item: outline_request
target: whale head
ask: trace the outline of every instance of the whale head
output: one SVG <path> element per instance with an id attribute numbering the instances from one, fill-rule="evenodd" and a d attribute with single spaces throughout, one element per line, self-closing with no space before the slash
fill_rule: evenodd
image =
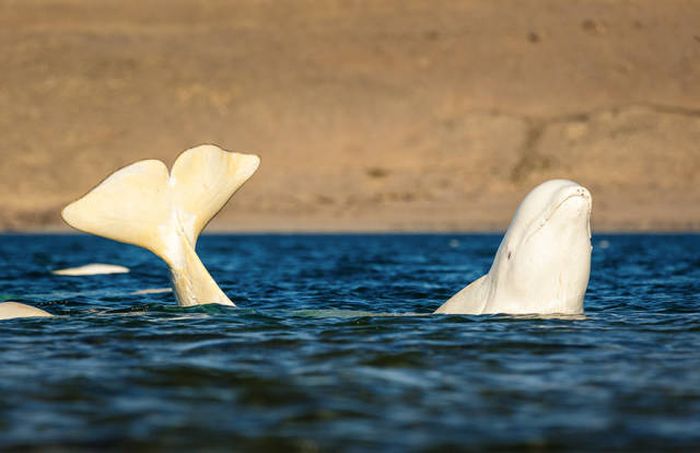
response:
<path id="1" fill-rule="evenodd" d="M 559 179 L 545 182 L 533 189 L 520 204 L 501 243 L 489 273 L 491 281 L 489 301 L 484 312 L 519 313 L 546 313 L 579 314 L 583 312 L 583 300 L 590 275 L 591 241 L 590 218 L 592 206 L 592 196 L 586 188 L 572 181 Z"/>

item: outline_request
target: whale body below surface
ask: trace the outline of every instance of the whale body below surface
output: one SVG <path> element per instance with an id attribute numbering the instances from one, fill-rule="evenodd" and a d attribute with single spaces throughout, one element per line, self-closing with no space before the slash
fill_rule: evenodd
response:
<path id="1" fill-rule="evenodd" d="M 496 254 L 489 272 L 456 294 L 441 306 L 435 313 L 454 314 L 553 314 L 574 315 L 583 314 L 583 300 L 590 276 L 591 246 L 590 217 L 592 206 L 592 197 L 587 189 L 572 181 L 564 180 L 550 180 L 539 185 L 528 194 L 518 208 Z"/>
<path id="2" fill-rule="evenodd" d="M 213 303 L 234 306 L 233 302 L 220 289 L 200 260 L 195 250 L 200 233 L 231 197 L 257 170 L 260 160 L 256 155 L 229 152 L 213 145 L 203 145 L 184 151 L 177 159 L 170 172 L 162 161 L 154 160 L 143 160 L 118 170 L 81 198 L 67 206 L 62 213 L 63 219 L 71 226 L 81 231 L 145 248 L 164 260 L 170 269 L 172 286 L 179 306 L 189 306 Z"/>
<path id="3" fill-rule="evenodd" d="M 16 302 L 5 302 L 0 304 L 0 320 L 6 320 L 18 318 L 41 317 L 54 317 L 51 314 L 40 309 Z"/>
<path id="4" fill-rule="evenodd" d="M 78 267 L 62 269 L 52 271 L 52 274 L 62 276 L 90 276 L 97 275 L 120 274 L 128 273 L 130 272 L 129 268 L 123 266 L 98 263 L 94 263 Z"/>

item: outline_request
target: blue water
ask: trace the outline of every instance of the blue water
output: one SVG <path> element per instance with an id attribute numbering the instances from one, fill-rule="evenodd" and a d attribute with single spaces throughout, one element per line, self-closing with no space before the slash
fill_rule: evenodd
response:
<path id="1" fill-rule="evenodd" d="M 205 236 L 200 240 L 200 255 L 220 285 L 241 308 L 176 308 L 172 293 L 134 295 L 138 291 L 168 286 L 166 267 L 143 250 L 87 236 L 0 236 L 0 300 L 16 300 L 36 305 L 59 316 L 55 318 L 0 321 L 0 449 L 94 450 L 103 448 L 181 450 L 199 449 L 310 451 L 447 451 L 451 449 L 638 449 L 700 449 L 700 235 L 618 235 L 594 237 L 593 268 L 586 303 L 586 320 L 569 320 L 427 315 L 448 297 L 487 270 L 501 237 L 497 235 L 451 235 Z M 94 262 L 121 264 L 132 268 L 131 274 L 85 277 L 54 277 L 49 270 Z"/>

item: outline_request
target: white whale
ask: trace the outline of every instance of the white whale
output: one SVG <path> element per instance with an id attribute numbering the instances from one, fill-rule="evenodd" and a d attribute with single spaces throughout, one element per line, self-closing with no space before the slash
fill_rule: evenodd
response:
<path id="1" fill-rule="evenodd" d="M 52 317 L 53 315 L 40 309 L 16 302 L 5 302 L 0 304 L 0 320 L 6 320 L 18 318 L 39 317 Z"/>
<path id="2" fill-rule="evenodd" d="M 564 180 L 550 180 L 536 187 L 527 195 L 518 208 L 496 254 L 489 272 L 460 291 L 441 306 L 435 313 L 456 314 L 559 314 L 574 315 L 583 313 L 583 301 L 590 275 L 591 247 L 590 217 L 592 206 L 592 197 L 587 189 L 572 181 Z"/>
<path id="3" fill-rule="evenodd" d="M 62 212 L 63 220 L 78 230 L 147 249 L 164 260 L 170 269 L 172 284 L 179 306 L 188 306 L 213 303 L 233 306 L 234 304 L 217 285 L 196 254 L 195 247 L 199 234 L 239 188 L 253 175 L 260 163 L 259 156 L 229 152 L 213 145 L 202 145 L 182 152 L 170 172 L 160 160 L 145 160 L 137 162 L 117 171 L 80 199 L 67 206 Z"/>
<path id="4" fill-rule="evenodd" d="M 123 266 L 98 263 L 94 263 L 78 267 L 62 269 L 52 271 L 52 274 L 62 276 L 92 276 L 97 275 L 120 274 L 128 273 L 130 272 L 129 268 Z"/>

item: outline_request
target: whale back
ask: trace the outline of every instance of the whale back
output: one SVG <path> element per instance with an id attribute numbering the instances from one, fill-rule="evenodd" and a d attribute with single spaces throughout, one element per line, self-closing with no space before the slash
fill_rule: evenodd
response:
<path id="1" fill-rule="evenodd" d="M 40 317 L 51 317 L 54 316 L 45 311 L 31 306 L 15 302 L 4 302 L 0 304 L 0 320 L 6 320 L 19 318 Z"/>

